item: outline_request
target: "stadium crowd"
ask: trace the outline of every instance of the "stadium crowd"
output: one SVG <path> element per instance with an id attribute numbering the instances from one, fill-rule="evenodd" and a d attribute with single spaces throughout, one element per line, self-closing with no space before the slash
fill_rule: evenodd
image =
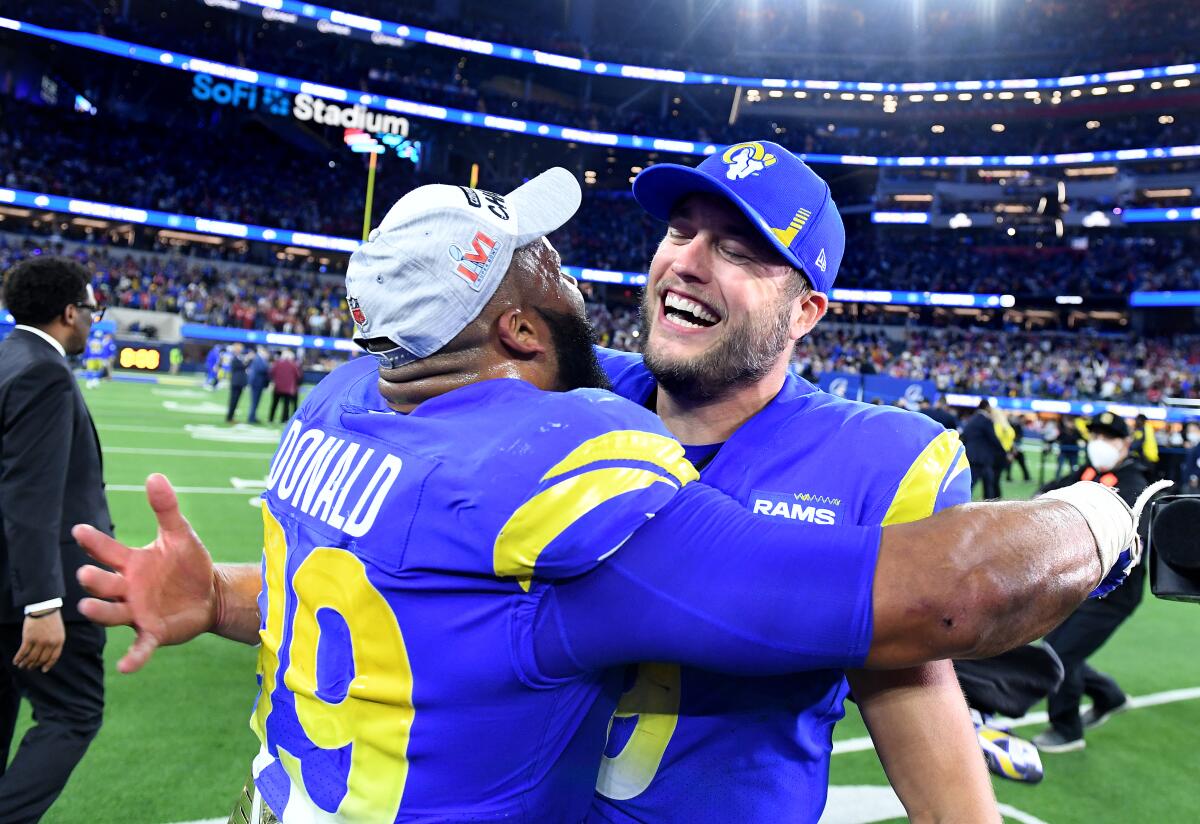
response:
<path id="1" fill-rule="evenodd" d="M 321 164 L 278 149 L 277 141 L 257 132 L 238 133 L 238 152 L 224 152 L 215 141 L 186 134 L 178 138 L 168 158 L 165 149 L 154 150 L 155 134 L 120 128 L 101 117 L 89 119 L 87 132 L 67 127 L 68 114 L 4 103 L 5 130 L 0 130 L 0 185 L 226 220 L 352 237 L 360 230 L 365 181 L 358 156 Z M 919 244 L 903 229 L 884 228 L 877 231 L 853 231 L 838 285 L 848 287 L 1021 294 L 1121 295 L 1133 290 L 1200 289 L 1200 241 L 1185 232 L 1146 237 L 1094 236 L 1088 250 L 1073 250 L 1062 241 L 1042 250 L 1030 246 L 1026 238 L 1010 241 L 999 231 L 972 233 L 922 231 Z M 552 237 L 567 263 L 591 268 L 642 271 L 651 257 L 660 229 L 629 196 L 628 189 L 590 188 L 583 207 L 573 222 Z M 381 165 L 375 192 L 380 203 L 425 181 L 410 163 L 397 159 Z M 177 155 L 203 159 L 216 151 L 226 155 L 220 162 L 179 164 Z M 268 192 L 247 181 L 267 180 Z"/>
<path id="2" fill-rule="evenodd" d="M 881 331 L 820 326 L 798 344 L 795 360 L 803 373 L 814 377 L 829 372 L 884 375 L 910 380 L 932 380 L 940 391 L 962 391 L 1002 397 L 1038 397 L 1070 400 L 1093 399 L 1156 403 L 1164 397 L 1195 397 L 1200 386 L 1200 338 L 1194 336 L 1156 339 L 1118 337 L 1113 339 L 1047 332 L 987 331 L 962 328 L 932 329 L 908 328 L 901 339 Z"/>
<path id="3" fill-rule="evenodd" d="M 1018 332 L 1014 330 L 908 327 L 902 337 L 889 335 L 886 330 L 840 327 L 824 324 L 802 341 L 796 352 L 797 367 L 811 378 L 830 371 L 888 375 L 909 379 L 934 381 L 940 390 L 983 393 L 991 395 L 1157 402 L 1164 396 L 1200 397 L 1200 337 L 1150 338 L 1127 336 L 1100 337 Z M 178 313 L 187 321 L 246 329 L 335 336 L 346 336 L 351 326 L 339 278 L 285 267 L 227 266 L 182 257 L 83 247 L 72 254 L 89 268 L 99 300 L 106 305 Z M 601 344 L 624 350 L 640 350 L 637 309 L 633 306 L 592 301 L 588 307 Z M 52 244 L 0 240 L 0 272 L 29 254 L 67 251 Z"/>

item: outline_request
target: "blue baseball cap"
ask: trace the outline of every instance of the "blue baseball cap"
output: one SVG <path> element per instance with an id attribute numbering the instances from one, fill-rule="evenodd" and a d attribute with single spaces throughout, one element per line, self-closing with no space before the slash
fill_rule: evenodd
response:
<path id="1" fill-rule="evenodd" d="M 828 184 L 786 148 L 770 141 L 754 141 L 735 144 L 711 155 L 696 167 L 673 164 L 658 164 L 648 167 L 637 176 L 633 184 L 633 194 L 641 206 L 654 217 L 666 221 L 675 205 L 684 196 L 695 193 L 711 193 L 727 198 L 744 213 L 790 264 L 803 271 L 817 291 L 830 292 L 837 274 L 845 249 L 845 230 Z"/>

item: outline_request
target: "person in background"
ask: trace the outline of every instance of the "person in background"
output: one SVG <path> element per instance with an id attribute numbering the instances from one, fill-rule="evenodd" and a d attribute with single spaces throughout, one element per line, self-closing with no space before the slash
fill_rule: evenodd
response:
<path id="1" fill-rule="evenodd" d="M 1192 425 L 1188 427 L 1185 441 L 1187 450 L 1183 463 L 1181 475 L 1184 488 L 1189 492 L 1200 492 L 1200 427 Z"/>
<path id="2" fill-rule="evenodd" d="M 1061 625 L 1046 636 L 1045 641 L 1061 659 L 1064 670 L 1064 681 L 1048 700 L 1050 728 L 1034 737 L 1033 742 L 1041 751 L 1051 753 L 1067 752 L 1085 748 L 1084 731 L 1102 724 L 1112 716 L 1129 708 L 1129 698 L 1114 679 L 1093 669 L 1086 662 L 1134 611 L 1143 597 L 1145 568 L 1143 564 L 1133 571 L 1125 585 L 1102 598 L 1082 605 Z M 1064 488 L 1078 481 L 1094 481 L 1117 490 L 1122 499 L 1131 505 L 1150 483 L 1145 465 L 1131 455 L 1132 436 L 1125 418 L 1106 411 L 1090 421 L 1085 466 L 1042 487 L 1041 493 Z M 1093 701 L 1093 707 L 1080 715 L 1080 701 L 1085 694 Z M 1139 531 L 1144 543 L 1146 536 L 1144 526 Z"/>
<path id="3" fill-rule="evenodd" d="M 85 386 L 90 389 L 98 387 L 104 372 L 104 342 L 102 337 L 98 332 L 90 334 L 85 345 L 84 358 L 84 366 Z"/>
<path id="4" fill-rule="evenodd" d="M 177 346 L 170 349 L 169 354 L 170 374 L 175 375 L 179 374 L 184 358 L 182 348 Z"/>
<path id="5" fill-rule="evenodd" d="M 1067 471 L 1074 470 L 1079 462 L 1080 446 L 1082 438 L 1073 418 L 1064 415 L 1059 427 L 1059 434 L 1056 442 L 1059 448 L 1059 456 L 1055 471 L 1055 475 L 1061 475 L 1065 464 Z"/>
<path id="6" fill-rule="evenodd" d="M 258 347 L 249 359 L 248 372 L 248 382 L 250 393 L 248 422 L 252 424 L 259 423 L 257 413 L 262 394 L 270 383 L 270 375 L 269 352 L 265 347 Z"/>
<path id="7" fill-rule="evenodd" d="M 997 468 L 1005 459 L 1006 451 L 997 435 L 995 424 L 990 414 L 991 407 L 986 399 L 981 401 L 977 409 L 964 424 L 961 440 L 966 450 L 972 476 L 972 488 L 976 482 L 983 484 L 983 494 L 985 499 L 992 499 L 1000 497 L 1000 492 Z"/>
<path id="8" fill-rule="evenodd" d="M 270 376 L 272 387 L 272 397 L 268 420 L 273 424 L 277 412 L 282 403 L 281 422 L 289 420 L 296 409 L 300 384 L 303 382 L 303 371 L 296 360 L 293 350 L 285 349 L 271 367 Z"/>
<path id="9" fill-rule="evenodd" d="M 1031 478 L 1022 446 L 1025 430 L 1019 415 L 1008 420 L 1014 435 L 1013 445 L 1010 451 L 1010 459 L 1008 463 L 1006 479 L 1011 482 L 1013 478 L 1013 468 L 1014 464 L 1020 467 L 1024 477 L 1024 481 L 1029 482 Z"/>
<path id="10" fill-rule="evenodd" d="M 928 399 L 923 397 L 920 403 L 920 412 L 924 414 L 940 424 L 948 430 L 956 430 L 958 426 L 958 419 L 947 407 L 943 396 L 939 394 L 931 406 Z"/>
<path id="11" fill-rule="evenodd" d="M 1002 494 L 1000 487 L 1000 478 L 1005 472 L 1010 470 L 1011 456 L 1016 440 L 1015 431 L 1003 411 L 998 408 L 990 408 L 989 414 L 993 422 L 997 437 L 1003 449 L 1003 454 L 998 458 L 995 471 L 996 479 L 997 497 Z"/>
<path id="12" fill-rule="evenodd" d="M 1140 414 L 1136 417 L 1132 435 L 1132 441 L 1131 454 L 1146 465 L 1152 475 L 1159 475 L 1159 451 L 1155 431 L 1144 414 Z"/>
<path id="13" fill-rule="evenodd" d="M 208 352 L 205 359 L 205 388 L 209 391 L 215 391 L 218 383 L 221 363 L 223 354 L 223 348 L 218 344 L 211 347 Z"/>
<path id="14" fill-rule="evenodd" d="M 103 483 L 101 450 L 92 419 L 66 358 L 83 352 L 90 328 L 101 316 L 86 269 L 71 259 L 40 256 L 21 261 L 7 273 L 4 298 L 17 326 L 0 345 L 0 822 L 36 822 L 55 801 L 101 726 L 104 700 L 104 629 L 83 617 L 76 607 L 83 593 L 75 574 L 86 558 L 68 531 L 83 522 L 111 536 L 113 529 Z M 12 763 L 7 763 L 22 698 L 31 702 L 35 724 L 24 735 Z"/>
<path id="15" fill-rule="evenodd" d="M 114 336 L 110 333 L 103 333 L 101 355 L 103 365 L 101 378 L 111 378 L 116 364 L 117 352 L 117 348 Z"/>
<path id="16" fill-rule="evenodd" d="M 235 342 L 227 349 L 225 360 L 229 374 L 230 388 L 228 411 L 225 421 L 232 424 L 240 398 L 248 383 L 248 377 L 247 372 L 250 360 L 244 353 L 244 346 L 239 342 Z"/>

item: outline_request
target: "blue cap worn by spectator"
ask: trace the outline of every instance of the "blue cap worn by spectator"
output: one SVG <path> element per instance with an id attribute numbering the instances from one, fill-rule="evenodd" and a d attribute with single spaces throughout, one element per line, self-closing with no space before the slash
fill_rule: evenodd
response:
<path id="1" fill-rule="evenodd" d="M 656 164 L 643 170 L 634 181 L 633 194 L 642 207 L 653 216 L 665 221 L 678 201 L 685 196 L 696 193 L 711 193 L 727 198 L 744 213 L 790 264 L 803 271 L 817 291 L 829 292 L 835 280 L 845 249 L 845 230 L 827 183 L 787 149 L 773 142 L 755 141 L 735 144 L 710 156 L 695 168 L 674 164 Z"/>

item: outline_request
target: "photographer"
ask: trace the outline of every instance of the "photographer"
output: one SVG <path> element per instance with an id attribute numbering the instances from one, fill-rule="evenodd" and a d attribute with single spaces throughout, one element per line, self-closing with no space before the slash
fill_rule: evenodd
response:
<path id="1" fill-rule="evenodd" d="M 1145 566 L 1140 564 L 1130 575 L 1126 583 L 1106 597 L 1084 603 L 1061 625 L 1046 636 L 1045 641 L 1061 659 L 1064 670 L 1064 681 L 1048 700 L 1050 728 L 1034 738 L 1033 743 L 1043 752 L 1057 753 L 1082 749 L 1085 745 L 1083 731 L 1101 724 L 1114 714 L 1128 708 L 1128 697 L 1112 678 L 1091 668 L 1085 661 L 1104 644 L 1137 607 L 1143 597 Z M 1129 455 L 1133 440 L 1127 421 L 1111 412 L 1105 412 L 1092 419 L 1089 425 L 1090 438 L 1086 447 L 1087 460 L 1084 467 L 1047 484 L 1040 492 L 1066 487 L 1080 480 L 1097 482 L 1116 489 L 1130 506 L 1150 483 L 1146 466 Z M 1093 707 L 1080 716 L 1080 700 L 1085 694 L 1093 700 Z"/>

